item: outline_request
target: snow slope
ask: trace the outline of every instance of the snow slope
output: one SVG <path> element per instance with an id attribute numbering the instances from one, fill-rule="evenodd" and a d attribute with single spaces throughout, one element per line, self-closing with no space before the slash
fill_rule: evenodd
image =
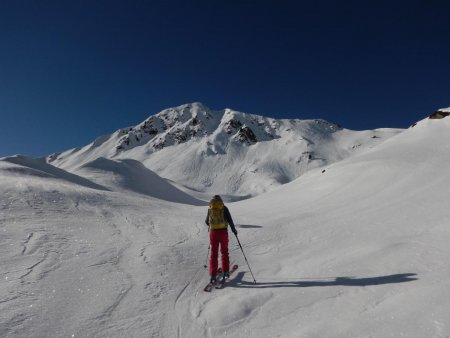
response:
<path id="1" fill-rule="evenodd" d="M 0 280 L 0 337 L 413 337 L 450 337 L 449 244 L 450 239 L 448 197 L 449 175 L 450 117 L 439 120 L 425 120 L 377 145 L 343 160 L 309 171 L 295 180 L 256 197 L 228 204 L 239 230 L 239 237 L 257 280 L 255 285 L 234 238 L 230 238 L 231 259 L 241 267 L 225 289 L 206 294 L 201 290 L 208 278 L 204 267 L 208 244 L 208 233 L 204 223 L 206 207 L 170 202 L 120 189 L 131 185 L 103 178 L 99 184 L 91 171 L 91 184 L 63 174 L 50 174 L 48 169 L 37 168 L 33 160 L 22 158 L 20 164 L 5 158 L 0 161 L 0 234 L 1 273 Z M 113 173 L 127 174 L 116 158 L 113 165 L 102 163 L 100 169 L 110 168 Z M 96 167 L 94 162 L 85 166 L 88 171 Z"/>
<path id="2" fill-rule="evenodd" d="M 16 176 L 31 176 L 55 178 L 61 180 L 61 183 L 65 181 L 88 187 L 96 189 L 106 189 L 106 188 L 82 177 L 73 174 L 48 164 L 42 159 L 34 159 L 24 156 L 17 155 L 11 157 L 3 158 L 2 161 L 17 164 L 17 166 L 11 166 L 5 169 L 12 174 L 16 174 Z"/>
<path id="3" fill-rule="evenodd" d="M 48 156 L 48 162 L 67 171 L 77 173 L 78 167 L 101 158 L 114 159 L 132 159 L 140 162 L 160 176 L 177 183 L 179 188 L 198 196 L 210 196 L 220 192 L 231 200 L 242 199 L 257 195 L 293 180 L 312 169 L 335 162 L 372 147 L 401 131 L 397 129 L 381 129 L 370 131 L 353 131 L 342 128 L 335 124 L 322 120 L 278 120 L 228 109 L 213 111 L 201 103 L 193 103 L 164 110 L 136 126 L 119 130 L 112 134 L 98 138 L 93 143 L 82 148 L 69 150 L 65 152 Z"/>
<path id="4" fill-rule="evenodd" d="M 95 182 L 99 182 L 110 189 L 129 193 L 131 191 L 167 201 L 195 205 L 206 205 L 207 203 L 196 199 L 178 189 L 171 184 L 148 169 L 140 162 L 133 160 L 109 160 L 105 158 L 99 158 L 83 165 L 75 171 L 82 176 L 90 178 Z"/>
<path id="5" fill-rule="evenodd" d="M 172 294 L 181 287 L 180 282 L 173 278 L 176 266 L 184 261 L 192 268 L 195 257 L 200 255 L 200 251 L 190 239 L 201 230 L 199 223 L 191 223 L 192 206 L 164 201 L 142 195 L 94 189 L 47 175 L 17 175 L 17 169 L 28 168 L 2 160 L 0 164 L 0 181 L 2 196 L 0 207 L 0 251 L 2 255 L 0 285 L 0 337 L 66 337 L 145 336 L 149 337 L 170 336 L 172 318 L 164 318 L 173 311 Z"/>
<path id="6" fill-rule="evenodd" d="M 261 284 L 252 287 L 247 280 L 241 287 L 258 290 L 271 301 L 261 308 L 254 302 L 258 315 L 251 319 L 251 330 L 245 331 L 248 336 L 291 337 L 450 337 L 449 267 L 446 260 L 450 253 L 449 242 L 450 238 L 448 198 L 449 175 L 450 118 L 438 121 L 426 120 L 372 150 L 328 167 L 324 173 L 318 171 L 310 172 L 291 184 L 276 191 L 241 203 L 233 209 L 245 223 L 263 226 L 252 231 L 250 245 L 256 245 L 251 257 Z M 248 215 L 248 210 L 255 210 L 256 214 Z"/>

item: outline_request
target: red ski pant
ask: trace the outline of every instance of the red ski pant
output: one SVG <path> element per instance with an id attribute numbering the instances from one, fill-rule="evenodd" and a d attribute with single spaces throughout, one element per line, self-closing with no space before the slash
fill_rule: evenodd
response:
<path id="1" fill-rule="evenodd" d="M 209 272 L 211 276 L 217 275 L 218 265 L 218 257 L 219 245 L 220 245 L 222 268 L 223 272 L 229 272 L 229 263 L 228 240 L 228 233 L 227 229 L 223 230 L 211 230 L 210 233 L 210 251 L 211 249 Z"/>

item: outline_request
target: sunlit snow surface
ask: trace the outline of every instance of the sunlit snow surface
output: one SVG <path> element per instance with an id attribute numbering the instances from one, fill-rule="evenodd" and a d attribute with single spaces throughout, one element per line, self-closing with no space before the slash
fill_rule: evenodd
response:
<path id="1" fill-rule="evenodd" d="M 224 289 L 206 293 L 202 290 L 208 279 L 204 266 L 208 249 L 208 233 L 204 222 L 206 207 L 201 199 L 189 196 L 140 164 L 124 158 L 90 159 L 69 171 L 49 165 L 45 161 L 19 157 L 6 158 L 0 161 L 0 263 L 0 337 L 419 337 L 450 337 L 450 211 L 449 205 L 450 133 L 450 117 L 439 120 L 422 120 L 415 126 L 343 160 L 308 171 L 292 182 L 278 186 L 256 197 L 227 204 L 238 227 L 239 237 L 257 281 L 254 285 L 249 270 L 234 237 L 230 237 L 230 260 L 241 267 Z M 332 151 L 324 146 L 322 152 Z"/>

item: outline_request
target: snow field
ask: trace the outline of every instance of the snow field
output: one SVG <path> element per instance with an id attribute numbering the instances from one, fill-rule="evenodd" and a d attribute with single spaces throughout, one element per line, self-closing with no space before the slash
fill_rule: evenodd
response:
<path id="1" fill-rule="evenodd" d="M 164 195 L 166 201 L 159 198 L 165 190 L 153 191 L 150 187 L 161 183 L 160 179 L 133 165 L 149 183 L 144 193 L 135 184 L 122 166 L 126 161 L 103 164 L 95 171 L 75 171 L 70 174 L 27 158 L 13 158 L 0 160 L 0 185 L 2 193 L 0 208 L 0 252 L 2 256 L 0 282 L 0 337 L 322 337 L 450 337 L 449 264 L 450 212 L 448 207 L 450 120 L 422 120 L 416 126 L 354 156 L 307 172 L 296 180 L 253 198 L 227 204 L 238 227 L 239 236 L 257 281 L 255 286 L 234 236 L 230 234 L 231 262 L 239 265 L 239 269 L 224 289 L 205 294 L 202 289 L 208 279 L 204 265 L 208 246 L 208 235 L 204 220 L 207 207 L 176 203 L 171 192 Z"/>

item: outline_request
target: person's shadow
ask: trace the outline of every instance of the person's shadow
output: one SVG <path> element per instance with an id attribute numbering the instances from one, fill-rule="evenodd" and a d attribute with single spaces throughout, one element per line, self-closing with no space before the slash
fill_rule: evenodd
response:
<path id="1" fill-rule="evenodd" d="M 283 281 L 266 281 L 262 282 L 244 281 L 243 278 L 246 272 L 239 272 L 235 278 L 229 281 L 229 286 L 237 288 L 274 288 L 297 287 L 313 287 L 336 286 L 361 286 L 359 287 L 378 285 L 410 282 L 418 280 L 416 273 L 406 273 L 372 277 L 364 277 L 360 278 L 356 277 L 330 277 L 318 279 L 312 279 L 304 278 L 303 280 Z"/>

